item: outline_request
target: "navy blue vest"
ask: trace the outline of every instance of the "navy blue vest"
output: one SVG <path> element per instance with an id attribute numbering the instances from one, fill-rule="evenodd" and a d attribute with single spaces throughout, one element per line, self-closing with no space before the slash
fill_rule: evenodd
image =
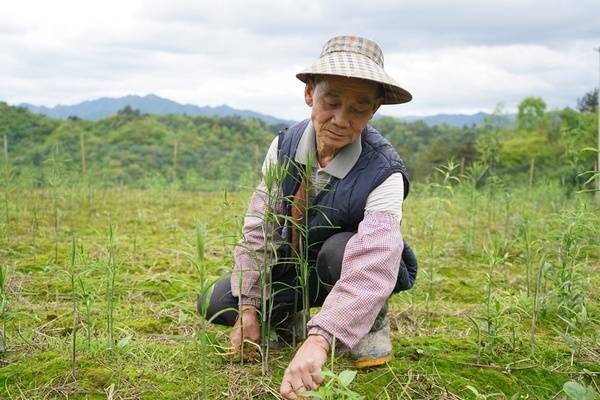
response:
<path id="1" fill-rule="evenodd" d="M 374 128 L 367 126 L 361 134 L 362 151 L 354 166 L 342 180 L 332 176 L 326 187 L 315 196 L 308 214 L 308 233 L 309 263 L 314 265 L 318 253 L 324 241 L 336 233 L 344 231 L 356 232 L 359 224 L 363 219 L 367 196 L 393 173 L 401 173 L 404 179 L 404 198 L 409 194 L 409 177 L 403 162 L 390 143 Z M 285 213 L 291 216 L 291 201 L 300 184 L 300 177 L 304 166 L 295 162 L 295 156 L 299 141 L 309 122 L 307 119 L 279 132 L 278 149 L 278 161 L 280 165 L 288 164 L 288 171 L 282 183 L 283 196 L 287 199 Z M 280 227 L 280 233 L 287 244 L 280 247 L 278 251 L 280 257 L 290 257 L 291 232 L 289 226 Z"/>

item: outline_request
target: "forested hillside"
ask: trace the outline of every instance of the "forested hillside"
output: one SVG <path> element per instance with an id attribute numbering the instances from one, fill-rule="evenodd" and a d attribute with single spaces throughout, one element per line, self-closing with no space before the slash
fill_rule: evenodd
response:
<path id="1" fill-rule="evenodd" d="M 94 122 L 72 118 L 63 120 L 46 117 L 0 102 L 0 139 L 6 139 L 7 168 L 2 179 L 34 186 L 76 183 L 84 178 L 91 184 L 101 186 L 125 185 L 135 187 L 171 184 L 184 190 L 231 190 L 256 183 L 264 155 L 273 136 L 282 126 L 268 125 L 258 120 L 241 118 L 171 115 L 161 116 L 144 114 L 128 107 L 109 117 Z M 540 98 L 526 98 L 520 103 L 516 126 L 499 110 L 477 126 L 452 127 L 447 125 L 429 126 L 421 121 L 408 123 L 389 117 L 374 119 L 373 123 L 394 145 L 405 161 L 413 178 L 424 182 L 442 166 L 454 168 L 453 175 L 469 172 L 482 184 L 488 175 L 498 177 L 504 183 L 526 184 L 548 179 L 560 182 L 566 190 L 581 189 L 588 177 L 585 173 L 594 169 L 595 154 L 591 149 L 595 144 L 597 117 L 593 109 L 569 109 L 548 111 Z"/>

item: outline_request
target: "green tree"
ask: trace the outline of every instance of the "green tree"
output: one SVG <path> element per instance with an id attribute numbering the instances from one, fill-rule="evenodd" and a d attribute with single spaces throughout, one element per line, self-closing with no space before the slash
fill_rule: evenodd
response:
<path id="1" fill-rule="evenodd" d="M 598 87 L 588 92 L 581 98 L 577 99 L 577 109 L 582 112 L 593 112 L 597 109 L 598 105 L 598 96 L 599 92 Z"/>
<path id="2" fill-rule="evenodd" d="M 527 97 L 522 100 L 518 106 L 517 123 L 519 129 L 529 132 L 533 131 L 539 128 L 544 119 L 546 107 L 545 101 L 538 97 Z"/>

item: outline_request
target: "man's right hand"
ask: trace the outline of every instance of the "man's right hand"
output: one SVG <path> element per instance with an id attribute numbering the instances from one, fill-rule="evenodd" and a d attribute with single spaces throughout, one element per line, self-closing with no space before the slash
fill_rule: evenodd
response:
<path id="1" fill-rule="evenodd" d="M 257 344 L 260 343 L 260 324 L 258 319 L 256 306 L 248 305 L 242 305 L 240 308 L 240 312 L 229 336 L 232 345 L 236 351 L 240 350 L 243 341 L 250 341 Z M 256 353 L 257 348 L 249 343 L 245 343 L 244 348 L 244 357 L 250 357 L 251 355 Z"/>

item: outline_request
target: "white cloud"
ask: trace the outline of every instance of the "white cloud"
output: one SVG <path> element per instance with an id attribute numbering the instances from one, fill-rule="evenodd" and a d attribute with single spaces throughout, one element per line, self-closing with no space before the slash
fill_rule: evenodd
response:
<path id="1" fill-rule="evenodd" d="M 597 55 L 591 50 L 600 44 L 600 27 L 595 19 L 600 12 L 600 2 L 581 0 L 567 3 L 556 0 L 479 2 L 393 1 L 236 1 L 209 2 L 186 0 L 158 1 L 28 1 L 12 2 L 0 0 L 3 11 L 0 17 L 0 99 L 12 103 L 28 102 L 47 105 L 70 104 L 96 97 L 154 93 L 177 101 L 202 105 L 228 104 L 235 107 L 255 110 L 284 118 L 301 119 L 308 113 L 302 97 L 302 86 L 294 77 L 295 73 L 317 58 L 323 43 L 332 35 L 350 33 L 367 36 L 379 42 L 385 53 L 387 70 L 414 93 L 415 101 L 406 105 L 384 107 L 383 114 L 401 115 L 490 110 L 500 101 L 513 108 L 526 95 L 542 96 L 553 108 L 571 105 L 597 82 Z"/>
<path id="2" fill-rule="evenodd" d="M 404 106 L 390 107 L 381 111 L 386 114 L 395 115 L 465 112 L 476 112 L 480 110 L 492 110 L 497 103 L 504 103 L 509 110 L 514 110 L 519 101 L 525 96 L 536 96 L 544 98 L 551 107 L 562 107 L 571 105 L 596 83 L 597 55 L 592 51 L 593 42 L 575 42 L 570 46 L 559 49 L 538 45 L 478 46 L 453 47 L 406 53 L 393 53 L 387 57 L 388 70 L 412 91 L 415 101 Z"/>

